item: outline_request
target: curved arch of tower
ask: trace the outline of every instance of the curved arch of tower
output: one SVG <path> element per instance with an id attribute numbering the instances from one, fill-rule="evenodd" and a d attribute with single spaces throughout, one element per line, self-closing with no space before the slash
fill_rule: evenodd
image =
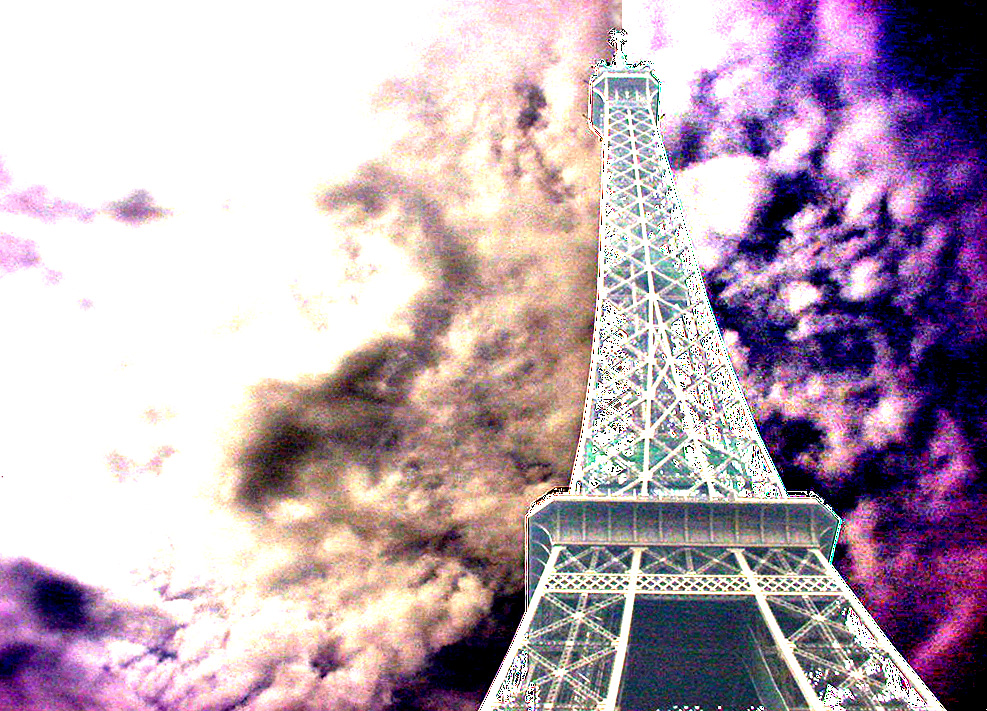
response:
<path id="1" fill-rule="evenodd" d="M 658 126 L 659 83 L 648 62 L 627 63 L 623 30 L 611 31 L 614 58 L 595 65 L 590 82 L 589 125 L 602 141 L 603 155 L 598 291 L 592 357 L 583 423 L 570 487 L 543 496 L 526 514 L 526 610 L 509 652 L 482 704 L 481 711 L 645 711 L 944 710 L 855 597 L 831 563 L 842 521 L 816 495 L 787 493 L 759 435 L 714 319 Z"/>

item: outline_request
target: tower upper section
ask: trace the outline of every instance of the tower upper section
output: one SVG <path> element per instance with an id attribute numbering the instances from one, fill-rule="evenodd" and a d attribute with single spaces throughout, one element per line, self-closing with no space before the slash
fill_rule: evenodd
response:
<path id="1" fill-rule="evenodd" d="M 784 487 L 759 435 L 714 319 L 658 126 L 658 81 L 647 63 L 628 64 L 623 51 L 623 30 L 610 33 L 616 51 L 612 62 L 597 63 L 590 84 L 590 123 L 603 142 L 602 191 L 597 306 L 589 386 L 571 488 L 572 493 L 668 498 L 768 498 L 785 496 Z"/>
<path id="2" fill-rule="evenodd" d="M 624 30 L 615 29 L 610 31 L 610 40 L 615 48 L 614 59 L 609 63 L 601 60 L 595 64 L 590 83 L 589 100 L 589 114 L 591 127 L 602 140 L 606 135 L 607 105 L 623 104 L 649 107 L 653 115 L 657 120 L 660 84 L 647 61 L 628 64 L 623 48 L 626 34 Z"/>

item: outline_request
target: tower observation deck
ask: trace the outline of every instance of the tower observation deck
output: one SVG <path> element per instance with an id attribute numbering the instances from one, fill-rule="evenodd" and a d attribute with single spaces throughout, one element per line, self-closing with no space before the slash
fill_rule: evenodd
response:
<path id="1" fill-rule="evenodd" d="M 787 492 L 759 435 L 713 316 L 658 126 L 659 82 L 648 63 L 626 61 L 623 30 L 612 30 L 613 60 L 595 64 L 589 87 L 589 124 L 602 142 L 603 158 L 598 287 L 592 357 L 583 422 L 570 487 L 548 493 L 532 505 L 526 517 L 526 610 L 516 636 L 480 708 L 484 711 L 805 711 L 846 710 L 945 711 L 879 628 L 830 562 L 842 522 L 816 495 Z"/>

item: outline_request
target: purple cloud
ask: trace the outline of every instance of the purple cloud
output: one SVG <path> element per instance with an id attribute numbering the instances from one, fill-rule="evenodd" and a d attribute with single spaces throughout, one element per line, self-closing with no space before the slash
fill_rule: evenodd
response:
<path id="1" fill-rule="evenodd" d="M 21 239 L 5 233 L 0 233 L 0 277 L 24 269 L 36 267 L 41 264 L 41 258 L 37 250 L 37 245 L 31 240 Z"/>
<path id="2" fill-rule="evenodd" d="M 124 199 L 110 204 L 106 211 L 112 216 L 119 221 L 135 226 L 166 217 L 171 214 L 170 211 L 157 206 L 149 192 L 145 190 L 137 190 Z"/>
<path id="3" fill-rule="evenodd" d="M 0 212 L 19 214 L 50 223 L 65 219 L 74 219 L 89 222 L 96 212 L 79 204 L 52 196 L 44 186 L 36 185 L 20 191 L 6 192 L 12 183 L 12 177 L 6 169 L 2 161 L 0 161 L 0 192 L 5 193 L 0 196 Z"/>
<path id="4" fill-rule="evenodd" d="M 51 196 L 46 188 L 42 186 L 33 186 L 25 190 L 17 192 L 12 192 L 0 197 L 0 211 L 28 216 L 46 222 L 53 222 L 63 219 L 76 219 L 82 221 L 89 221 L 95 215 L 95 211 L 78 204 Z"/>

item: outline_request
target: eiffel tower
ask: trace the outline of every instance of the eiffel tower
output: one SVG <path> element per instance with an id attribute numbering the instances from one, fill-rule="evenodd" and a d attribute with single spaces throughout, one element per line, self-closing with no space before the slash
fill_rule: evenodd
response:
<path id="1" fill-rule="evenodd" d="M 646 711 L 945 710 L 893 646 L 831 564 L 842 521 L 817 495 L 786 491 L 760 437 L 713 316 L 658 126 L 659 83 L 647 62 L 627 63 L 624 31 L 610 32 L 613 60 L 596 62 L 590 82 L 589 122 L 603 144 L 603 160 L 598 292 L 590 375 L 582 428 L 570 487 L 554 490 L 534 503 L 526 515 L 526 610 L 515 638 L 481 706 L 481 711 Z"/>

